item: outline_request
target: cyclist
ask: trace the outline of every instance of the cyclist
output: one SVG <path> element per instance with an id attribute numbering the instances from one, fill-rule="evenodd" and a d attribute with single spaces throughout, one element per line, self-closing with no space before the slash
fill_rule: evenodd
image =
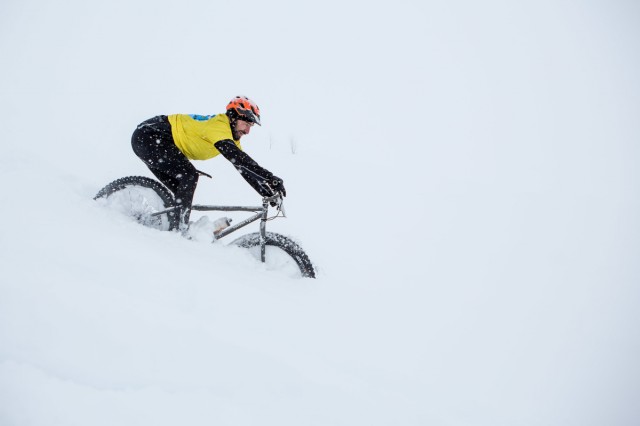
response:
<path id="1" fill-rule="evenodd" d="M 262 196 L 271 196 L 278 192 L 286 196 L 283 180 L 262 167 L 243 151 L 240 144 L 240 139 L 249 133 L 254 124 L 260 125 L 260 110 L 254 102 L 245 96 L 237 96 L 230 101 L 226 108 L 226 113 L 214 115 L 194 115 L 180 114 L 156 116 L 138 125 L 132 136 L 132 147 L 134 152 L 147 166 L 156 177 L 172 191 L 179 209 L 180 229 L 185 230 L 188 226 L 192 202 L 199 175 L 204 173 L 197 170 L 189 160 L 206 160 L 221 154 L 232 163 L 246 181 Z"/>

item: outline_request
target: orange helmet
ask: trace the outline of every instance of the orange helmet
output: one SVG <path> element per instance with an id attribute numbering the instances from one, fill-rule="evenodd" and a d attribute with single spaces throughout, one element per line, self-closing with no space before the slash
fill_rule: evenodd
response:
<path id="1" fill-rule="evenodd" d="M 244 96 L 237 96 L 229 102 L 226 108 L 228 114 L 232 117 L 242 120 L 255 123 L 261 126 L 260 119 L 260 111 L 255 102 Z"/>

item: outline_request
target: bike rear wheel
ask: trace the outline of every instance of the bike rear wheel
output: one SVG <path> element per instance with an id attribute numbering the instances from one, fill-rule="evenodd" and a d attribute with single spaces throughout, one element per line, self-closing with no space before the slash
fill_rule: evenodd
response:
<path id="1" fill-rule="evenodd" d="M 176 227 L 178 220 L 177 214 L 173 212 L 157 215 L 153 214 L 168 209 L 174 205 L 173 195 L 159 182 L 150 178 L 139 176 L 130 176 L 115 180 L 107 185 L 98 192 L 94 199 L 100 201 L 107 207 L 117 211 L 145 226 L 161 230 L 170 230 Z"/>
<path id="2" fill-rule="evenodd" d="M 274 269 L 284 269 L 293 267 L 299 272 L 302 277 L 316 278 L 315 268 L 307 255 L 301 247 L 295 242 L 289 238 L 277 233 L 267 232 L 265 241 L 267 250 L 266 259 L 267 266 Z M 231 243 L 240 247 L 246 248 L 258 259 L 260 259 L 260 233 L 256 232 L 242 236 Z"/>

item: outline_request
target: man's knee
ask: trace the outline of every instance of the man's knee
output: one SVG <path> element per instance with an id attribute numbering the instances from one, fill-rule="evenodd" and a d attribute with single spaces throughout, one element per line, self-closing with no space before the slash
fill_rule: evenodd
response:
<path id="1" fill-rule="evenodd" d="M 178 178 L 178 194 L 184 198 L 189 200 L 188 204 L 192 198 L 197 186 L 198 180 L 198 174 L 184 173 L 176 175 L 177 180 Z"/>

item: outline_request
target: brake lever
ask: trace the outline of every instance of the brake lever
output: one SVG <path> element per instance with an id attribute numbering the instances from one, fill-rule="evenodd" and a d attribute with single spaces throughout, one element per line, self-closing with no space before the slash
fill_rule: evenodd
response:
<path id="1" fill-rule="evenodd" d="M 284 207 L 283 200 L 283 196 L 280 194 L 278 198 L 279 198 L 278 209 L 282 214 L 282 216 L 286 218 L 286 213 Z"/>
<path id="2" fill-rule="evenodd" d="M 279 216 L 281 212 L 282 216 L 282 217 L 286 217 L 286 213 L 283 204 L 283 196 L 280 192 L 276 192 L 270 197 L 265 197 L 263 198 L 264 202 L 268 202 L 271 206 L 276 208 L 279 212 L 277 216 Z"/>

